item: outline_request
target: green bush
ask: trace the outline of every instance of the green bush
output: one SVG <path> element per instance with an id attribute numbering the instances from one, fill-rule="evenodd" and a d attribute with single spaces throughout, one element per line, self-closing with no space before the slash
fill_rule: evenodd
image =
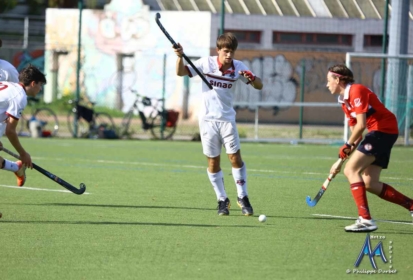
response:
<path id="1" fill-rule="evenodd" d="M 246 129 L 238 127 L 238 130 L 239 138 L 247 138 L 247 133 Z"/>

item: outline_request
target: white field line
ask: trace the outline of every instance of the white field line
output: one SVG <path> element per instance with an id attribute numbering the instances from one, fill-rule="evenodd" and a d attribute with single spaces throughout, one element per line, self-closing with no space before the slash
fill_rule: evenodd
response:
<path id="1" fill-rule="evenodd" d="M 0 185 L 0 187 L 10 188 L 19 189 L 27 190 L 38 191 L 44 191 L 57 192 L 68 193 L 72 194 L 73 193 L 67 190 L 48 189 L 39 188 L 27 187 L 10 186 L 8 185 Z M 82 194 L 89 194 L 91 193 L 85 192 Z"/>
<path id="2" fill-rule="evenodd" d="M 146 166 L 165 167 L 176 168 L 199 169 L 205 169 L 206 171 L 206 166 L 186 165 L 175 164 L 165 163 L 153 163 L 143 162 L 123 161 L 103 160 L 99 160 L 81 159 L 82 161 L 87 162 L 108 164 L 127 165 L 139 165 Z M 293 174 L 298 175 L 296 174 L 309 175 L 319 175 L 328 176 L 329 169 L 326 169 L 326 172 L 302 172 L 300 173 L 293 169 L 290 171 L 271 170 L 265 169 L 257 169 L 247 168 L 248 172 L 270 173 L 279 174 Z M 381 176 L 381 179 L 398 180 L 409 181 L 413 181 L 413 178 L 402 178 L 385 176 Z M 53 158 L 37 157 L 34 159 L 39 159 L 47 161 L 67 161 L 67 159 L 61 158 Z"/>
<path id="3" fill-rule="evenodd" d="M 311 214 L 314 216 L 327 217 L 339 219 L 357 220 L 357 218 L 353 217 L 339 216 L 324 214 Z M 398 224 L 413 225 L 413 223 L 411 222 L 401 222 L 397 221 L 385 220 L 374 219 L 374 221 L 379 222 L 389 223 Z"/>
<path id="4" fill-rule="evenodd" d="M 185 165 L 171 164 L 156 163 L 134 162 L 117 161 L 103 160 L 85 160 L 83 161 L 94 162 L 115 164 L 136 165 L 153 166 L 164 167 L 185 168 L 192 169 L 206 169 L 206 166 Z M 274 173 L 293 174 L 297 174 L 298 172 L 293 170 L 289 171 L 271 170 L 261 169 L 257 169 L 247 168 L 248 172 Z M 382 179 L 405 180 L 409 181 L 413 181 L 413 178 L 401 178 L 393 177 L 381 176 Z M 328 176 L 328 169 L 327 171 L 322 173 L 312 172 L 301 172 L 301 174 L 306 175 L 324 175 Z"/>

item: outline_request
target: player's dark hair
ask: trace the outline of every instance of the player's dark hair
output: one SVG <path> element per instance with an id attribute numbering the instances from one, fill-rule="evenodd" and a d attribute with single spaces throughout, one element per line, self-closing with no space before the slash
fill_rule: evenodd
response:
<path id="1" fill-rule="evenodd" d="M 342 64 L 337 64 L 339 65 L 335 65 L 329 68 L 328 71 L 332 73 L 332 75 L 339 78 L 339 80 L 344 82 L 345 84 L 354 83 L 354 78 L 353 73 L 347 66 Z M 339 75 L 334 75 L 334 74 L 338 74 Z"/>
<path id="2" fill-rule="evenodd" d="M 44 84 L 47 82 L 44 74 L 36 67 L 30 64 L 24 68 L 19 74 L 19 82 L 23 84 L 25 86 L 29 86 L 32 81 L 38 83 L 40 82 Z"/>
<path id="3" fill-rule="evenodd" d="M 228 32 L 219 36 L 217 40 L 216 45 L 218 49 L 227 48 L 233 50 L 231 51 L 236 51 L 236 50 L 238 46 L 238 41 L 236 37 L 233 33 Z"/>

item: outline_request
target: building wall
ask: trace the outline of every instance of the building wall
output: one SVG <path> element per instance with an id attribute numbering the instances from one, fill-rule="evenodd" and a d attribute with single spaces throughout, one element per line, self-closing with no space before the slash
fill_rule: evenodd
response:
<path id="1" fill-rule="evenodd" d="M 363 52 L 363 34 L 382 34 L 382 21 L 374 20 L 282 17 L 250 15 L 225 15 L 225 29 L 260 30 L 264 33 L 260 44 L 240 44 L 235 57 L 251 67 L 252 71 L 263 79 L 264 89 L 260 91 L 244 86 L 237 86 L 235 99 L 238 104 L 248 102 L 249 106 L 237 106 L 238 120 L 249 121 L 253 119 L 254 102 L 267 102 L 268 106 L 260 113 L 260 122 L 294 123 L 298 122 L 299 108 L 289 106 L 274 106 L 273 103 L 300 101 L 300 78 L 305 64 L 304 101 L 334 103 L 335 99 L 325 88 L 326 81 L 325 77 L 327 68 L 335 64 L 345 62 L 345 52 Z M 82 32 L 82 53 L 81 92 L 100 105 L 115 107 L 120 97 L 123 111 L 128 109 L 134 100 L 132 89 L 151 97 L 162 97 L 164 77 L 167 107 L 181 110 L 183 102 L 184 79 L 175 75 L 175 57 L 170 43 L 155 23 L 155 12 L 151 12 L 148 7 L 127 1 L 117 6 L 113 2 L 103 10 L 84 10 Z M 77 29 L 79 12 L 75 10 L 48 9 L 46 15 L 46 37 L 45 70 L 51 76 L 55 75 L 52 65 L 53 52 L 65 50 L 69 54 L 59 57 L 58 78 L 59 95 L 74 93 L 76 89 Z M 215 43 L 220 25 L 220 15 L 207 12 L 171 12 L 162 12 L 161 21 L 174 39 L 181 43 L 187 56 L 196 58 L 210 54 L 215 55 Z M 326 33 L 354 34 L 353 45 L 349 47 L 315 46 L 285 46 L 272 44 L 272 31 L 290 31 Z M 376 59 L 353 60 L 352 68 L 358 81 L 380 93 L 380 60 Z M 342 124 L 343 118 L 341 111 L 337 108 L 304 108 L 304 122 L 318 124 Z M 189 92 L 189 117 L 195 120 L 201 97 L 200 93 L 201 81 L 198 77 L 190 80 Z M 117 54 L 132 55 L 122 60 L 123 72 L 118 71 Z M 52 98 L 54 88 L 52 83 L 48 83 L 46 90 L 46 100 Z M 408 52 L 413 52 L 411 40 Z M 118 89 L 121 85 L 121 96 L 118 95 Z"/>
<path id="2" fill-rule="evenodd" d="M 329 94 L 325 86 L 327 69 L 334 64 L 345 63 L 345 52 L 371 52 L 382 53 L 382 48 L 364 48 L 364 35 L 383 35 L 383 20 L 369 19 L 316 18 L 302 17 L 282 17 L 232 14 L 225 14 L 225 29 L 232 30 L 247 30 L 262 31 L 261 44 L 240 44 L 235 58 L 242 60 L 264 79 L 264 87 L 261 94 L 252 88 L 239 88 L 237 95 L 237 102 L 250 102 L 248 108 L 238 107 L 238 120 L 250 121 L 254 119 L 254 102 L 297 102 L 301 101 L 300 90 L 300 80 L 303 62 L 305 66 L 304 102 L 336 102 L 335 98 Z M 353 34 L 352 46 L 288 45 L 272 44 L 272 31 L 315 33 L 344 34 Z M 380 59 L 357 59 L 353 58 L 351 66 L 357 82 L 363 83 L 379 94 L 381 90 L 381 68 Z M 304 122 L 318 124 L 338 124 L 343 122 L 343 116 L 340 110 L 333 107 L 305 107 L 304 112 Z M 297 123 L 299 115 L 299 108 L 286 106 L 278 107 L 273 111 L 271 106 L 267 106 L 272 110 L 260 110 L 260 122 Z M 211 33 L 211 54 L 215 53 L 215 41 L 219 34 L 221 19 L 219 14 L 214 14 L 212 18 Z M 413 36 L 409 36 L 408 52 L 413 54 Z M 410 33 L 413 34 L 413 25 L 410 25 Z"/>

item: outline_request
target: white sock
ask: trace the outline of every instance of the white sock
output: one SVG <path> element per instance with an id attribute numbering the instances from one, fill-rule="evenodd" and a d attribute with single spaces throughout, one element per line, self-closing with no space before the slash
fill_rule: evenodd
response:
<path id="1" fill-rule="evenodd" d="M 15 172 L 19 170 L 19 169 L 18 165 L 14 162 L 10 161 L 6 159 L 4 159 L 5 163 L 4 161 L 4 168 L 2 169 Z"/>
<path id="2" fill-rule="evenodd" d="M 219 200 L 224 201 L 227 197 L 227 196 L 224 185 L 224 180 L 222 170 L 216 173 L 210 173 L 207 168 L 208 177 L 213 187 L 217 197 L 218 202 Z"/>
<path id="3" fill-rule="evenodd" d="M 232 168 L 232 173 L 236 186 L 237 190 L 237 194 L 239 198 L 243 198 L 243 197 L 248 195 L 247 188 L 247 181 L 246 166 L 244 162 L 243 165 L 241 168 Z"/>

